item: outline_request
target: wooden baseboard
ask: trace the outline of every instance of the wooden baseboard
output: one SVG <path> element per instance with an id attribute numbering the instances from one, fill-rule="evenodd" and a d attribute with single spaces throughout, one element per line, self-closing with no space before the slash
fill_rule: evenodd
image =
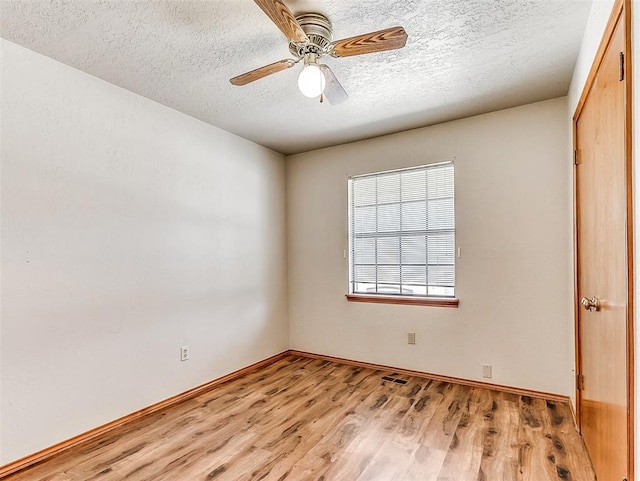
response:
<path id="1" fill-rule="evenodd" d="M 468 386 L 494 390 L 504 392 L 555 401 L 571 403 L 569 397 L 556 394 L 515 387 L 477 381 L 454 377 L 423 372 L 383 365 L 336 357 L 296 350 L 289 350 L 290 354 L 311 358 L 336 362 L 362 367 L 386 371 L 431 379 L 441 381 L 454 383 Z"/>
<path id="2" fill-rule="evenodd" d="M 573 420 L 577 431 L 580 432 L 580 428 L 574 403 L 569 397 L 569 404 Z"/>
<path id="3" fill-rule="evenodd" d="M 4 478 L 35 464 L 42 462 L 81 444 L 88 442 L 117 428 L 163 409 L 171 407 L 206 392 L 223 383 L 237 379 L 250 372 L 269 365 L 289 355 L 290 351 L 285 351 L 241 369 L 211 381 L 132 413 L 76 436 L 33 454 L 22 458 L 0 467 L 0 479 Z"/>

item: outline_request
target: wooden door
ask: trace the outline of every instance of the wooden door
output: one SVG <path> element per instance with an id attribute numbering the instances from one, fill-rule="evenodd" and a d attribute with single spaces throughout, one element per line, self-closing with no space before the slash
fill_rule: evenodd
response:
<path id="1" fill-rule="evenodd" d="M 579 388 L 578 393 L 578 412 L 581 431 L 599 481 L 621 481 L 630 477 L 630 362 L 630 293 L 629 228 L 630 191 L 627 187 L 630 170 L 626 140 L 627 123 L 626 84 L 622 68 L 626 51 L 625 18 L 621 13 L 617 18 L 603 53 L 574 119 L 576 155 L 575 179 L 576 183 L 577 314 Z"/>

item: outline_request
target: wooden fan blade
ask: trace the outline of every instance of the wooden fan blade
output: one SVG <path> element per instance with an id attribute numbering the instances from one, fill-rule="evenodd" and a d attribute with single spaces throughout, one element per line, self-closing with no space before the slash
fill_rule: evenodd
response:
<path id="1" fill-rule="evenodd" d="M 285 35 L 289 39 L 298 42 L 304 42 L 308 41 L 307 35 L 297 21 L 292 13 L 282 0 L 254 0 L 255 2 Z"/>
<path id="2" fill-rule="evenodd" d="M 294 60 L 286 59 L 288 60 L 283 60 L 258 68 L 230 79 L 231 84 L 238 86 L 242 86 L 254 81 L 289 68 L 294 66 L 296 62 Z"/>
<path id="3" fill-rule="evenodd" d="M 403 27 L 397 26 L 390 28 L 352 37 L 333 42 L 331 54 L 335 57 L 345 57 L 365 54 L 397 49 L 404 47 L 408 37 Z"/>
<path id="4" fill-rule="evenodd" d="M 325 77 L 326 83 L 323 94 L 332 105 L 337 105 L 347 100 L 348 95 L 340 83 L 331 69 L 327 65 L 321 64 L 320 68 Z"/>

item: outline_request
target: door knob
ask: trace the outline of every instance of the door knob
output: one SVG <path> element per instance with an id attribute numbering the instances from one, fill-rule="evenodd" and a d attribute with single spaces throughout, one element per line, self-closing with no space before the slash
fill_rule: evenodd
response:
<path id="1" fill-rule="evenodd" d="M 592 311 L 599 311 L 600 309 L 600 304 L 598 299 L 595 296 L 590 299 L 586 297 L 582 297 L 581 302 L 582 305 L 585 310 Z"/>

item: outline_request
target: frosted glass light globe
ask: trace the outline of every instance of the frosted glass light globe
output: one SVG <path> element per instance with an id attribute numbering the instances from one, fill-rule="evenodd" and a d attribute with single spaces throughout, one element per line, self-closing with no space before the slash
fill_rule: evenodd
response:
<path id="1" fill-rule="evenodd" d="M 326 83 L 324 75 L 318 66 L 313 64 L 309 64 L 304 67 L 298 78 L 298 85 L 301 93 L 307 97 L 312 98 L 318 97 L 324 90 Z"/>

